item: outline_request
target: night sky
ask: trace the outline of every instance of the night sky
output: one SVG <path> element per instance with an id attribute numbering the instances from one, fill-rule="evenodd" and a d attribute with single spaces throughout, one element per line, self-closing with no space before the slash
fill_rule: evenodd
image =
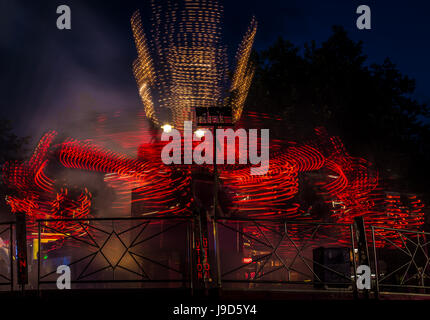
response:
<path id="1" fill-rule="evenodd" d="M 0 116 L 11 120 L 19 135 L 31 135 L 37 138 L 45 131 L 51 129 L 60 130 L 64 118 L 76 117 L 89 110 L 111 112 L 140 106 L 140 101 L 131 69 L 131 65 L 136 56 L 130 25 L 130 15 L 139 8 L 144 19 L 149 18 L 148 1 L 106 1 L 90 0 L 38 1 L 0 0 L 1 90 L 1 107 Z M 230 56 L 233 56 L 252 16 L 256 15 L 259 25 L 255 46 L 259 50 L 264 49 L 281 36 L 300 46 L 314 39 L 319 43 L 327 39 L 331 32 L 331 25 L 341 25 L 347 30 L 350 37 L 364 42 L 364 51 L 369 57 L 368 63 L 382 63 L 385 57 L 390 57 L 403 73 L 417 80 L 416 98 L 423 102 L 430 102 L 429 84 L 427 78 L 430 71 L 430 44 L 428 40 L 430 2 L 416 0 L 404 1 L 380 1 L 287 0 L 281 1 L 229 0 L 224 2 L 224 33 Z M 361 31 L 356 28 L 356 7 L 361 4 L 367 4 L 372 10 L 372 30 Z M 57 30 L 56 25 L 56 7 L 62 4 L 70 6 L 72 14 L 72 30 Z"/>

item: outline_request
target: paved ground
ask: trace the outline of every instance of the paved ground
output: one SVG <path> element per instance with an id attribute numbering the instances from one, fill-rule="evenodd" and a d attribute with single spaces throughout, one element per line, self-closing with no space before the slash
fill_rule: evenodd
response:
<path id="1" fill-rule="evenodd" d="M 186 316 L 185 319 L 200 319 L 204 318 L 223 319 L 286 319 L 284 315 L 300 314 L 315 318 L 321 318 L 323 314 L 328 315 L 329 319 L 346 318 L 342 310 L 367 315 L 372 311 L 372 320 L 377 313 L 384 318 L 389 311 L 402 312 L 415 312 L 421 307 L 428 309 L 430 296 L 405 294 L 382 294 L 379 300 L 371 296 L 367 299 L 361 295 L 358 300 L 351 294 L 335 292 L 297 292 L 236 290 L 224 291 L 220 294 L 213 290 L 206 295 L 201 292 L 192 294 L 190 290 L 182 289 L 162 289 L 104 290 L 55 290 L 0 293 L 0 311 L 9 308 L 15 312 L 28 312 L 32 315 L 38 314 L 59 315 L 72 315 L 76 318 L 83 316 L 90 312 L 97 315 L 97 319 L 101 319 L 101 315 L 124 314 L 139 313 L 138 319 L 183 319 L 179 316 L 174 314 L 175 307 L 185 309 L 186 306 L 205 306 L 214 312 L 203 317 L 199 316 Z M 216 317 L 218 307 L 228 305 L 256 305 L 257 316 L 251 314 L 238 316 L 233 314 Z"/>

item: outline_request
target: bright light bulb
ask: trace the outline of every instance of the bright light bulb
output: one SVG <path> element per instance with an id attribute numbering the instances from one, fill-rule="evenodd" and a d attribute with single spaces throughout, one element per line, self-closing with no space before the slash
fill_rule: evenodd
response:
<path id="1" fill-rule="evenodd" d="M 161 127 L 163 129 L 164 133 L 170 133 L 172 130 L 172 126 L 168 124 L 166 124 Z"/>
<path id="2" fill-rule="evenodd" d="M 205 135 L 205 131 L 201 129 L 199 129 L 195 131 L 195 133 L 196 137 L 200 138 L 204 136 Z"/>

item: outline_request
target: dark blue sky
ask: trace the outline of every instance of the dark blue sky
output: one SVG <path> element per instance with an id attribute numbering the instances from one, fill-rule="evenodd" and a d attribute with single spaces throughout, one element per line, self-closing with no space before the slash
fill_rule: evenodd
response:
<path id="1" fill-rule="evenodd" d="M 130 28 L 129 19 L 135 9 L 141 8 L 143 17 L 148 15 L 147 7 L 149 0 L 135 1 L 62 0 L 58 1 L 47 0 L 39 1 L 2 0 L 0 4 L 0 32 L 1 76 L 0 115 L 11 119 L 20 134 L 40 135 L 44 131 L 50 129 L 61 129 L 62 118 L 77 117 L 88 108 L 97 111 L 111 111 L 139 107 L 140 103 L 130 65 L 136 56 Z M 285 0 L 281 1 L 229 0 L 224 2 L 224 28 L 225 38 L 230 54 L 234 53 L 252 15 L 256 16 L 259 26 L 255 45 L 257 49 L 264 49 L 280 35 L 299 46 L 314 39 L 319 43 L 329 37 L 332 25 L 342 25 L 353 39 L 363 41 L 369 63 L 382 63 L 385 57 L 390 57 L 402 72 L 417 80 L 416 98 L 423 102 L 430 102 L 429 83 L 426 76 L 430 73 L 430 45 L 428 40 L 430 3 L 416 0 L 402 1 L 296 0 Z M 62 31 L 56 29 L 56 7 L 61 4 L 70 5 L 72 12 L 72 30 Z M 356 28 L 356 7 L 361 4 L 369 5 L 372 11 L 372 30 L 361 31 Z"/>

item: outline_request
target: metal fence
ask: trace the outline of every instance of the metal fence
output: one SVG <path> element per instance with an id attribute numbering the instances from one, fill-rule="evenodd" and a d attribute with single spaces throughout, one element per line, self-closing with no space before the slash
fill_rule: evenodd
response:
<path id="1" fill-rule="evenodd" d="M 42 286 L 46 288 L 54 288 L 58 277 L 57 270 L 58 266 L 65 265 L 70 266 L 72 288 L 78 288 L 155 287 L 167 288 L 180 287 L 189 287 L 191 282 L 191 253 L 190 220 L 186 218 L 121 218 L 103 219 L 92 219 L 39 220 L 36 258 L 38 267 L 37 282 L 38 290 Z"/>
<path id="2" fill-rule="evenodd" d="M 27 244 L 29 283 L 20 289 L 55 289 L 58 277 L 57 268 L 62 265 L 70 267 L 72 289 L 99 288 L 184 288 L 221 287 L 226 290 L 230 289 L 300 291 L 316 291 L 358 293 L 356 285 L 358 253 L 353 225 L 272 219 L 219 218 L 205 222 L 204 227 L 198 217 L 168 218 L 140 217 L 129 218 L 59 219 L 38 220 L 35 228 L 31 228 Z M 430 294 L 430 261 L 428 249 L 430 242 L 429 233 L 372 226 L 368 236 L 369 251 L 371 252 L 372 288 L 376 295 L 387 292 Z M 15 222 L 0 223 L 0 291 L 15 290 L 17 278 Z"/>
<path id="3" fill-rule="evenodd" d="M 430 233 L 372 226 L 371 228 L 373 248 L 373 269 L 375 276 L 375 287 L 376 293 L 385 292 L 412 293 L 430 293 L 430 274 L 429 253 L 428 249 L 430 241 Z"/>
<path id="4" fill-rule="evenodd" d="M 219 245 L 219 266 L 223 288 L 264 289 L 293 290 L 314 290 L 355 291 L 356 263 L 354 252 L 354 241 L 352 225 L 308 222 L 297 222 L 284 220 L 250 219 L 216 219 Z"/>

